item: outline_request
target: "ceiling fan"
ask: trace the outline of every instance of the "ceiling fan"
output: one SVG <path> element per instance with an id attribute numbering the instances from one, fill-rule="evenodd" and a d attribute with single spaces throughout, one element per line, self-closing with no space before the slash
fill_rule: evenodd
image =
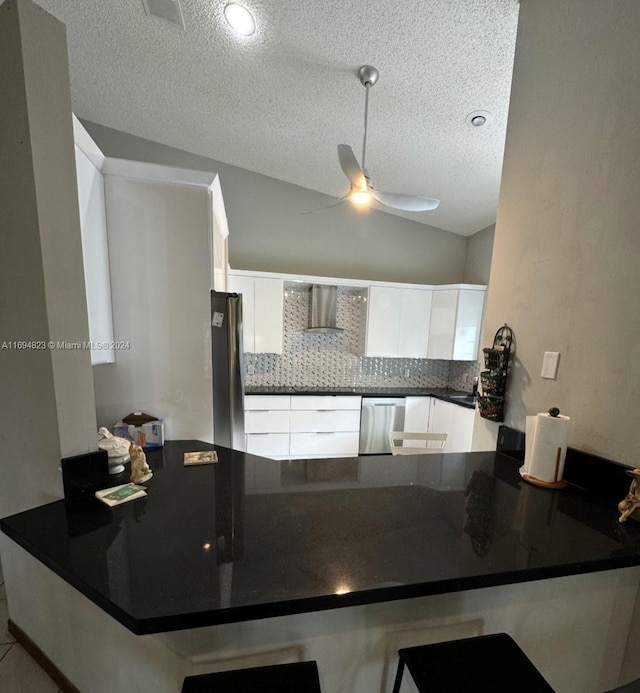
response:
<path id="1" fill-rule="evenodd" d="M 369 95 L 370 88 L 378 81 L 379 72 L 374 66 L 366 65 L 360 68 L 358 74 L 361 84 L 366 88 L 364 119 L 364 131 L 362 153 L 362 165 L 359 164 L 351 146 L 344 144 L 337 145 L 338 157 L 342 170 L 350 182 L 351 186 L 349 192 L 336 203 L 322 209 L 329 209 L 349 200 L 359 206 L 367 206 L 374 200 L 381 204 L 394 209 L 417 212 L 434 210 L 440 203 L 439 199 L 397 193 L 383 192 L 375 189 L 365 167 Z M 312 210 L 314 212 L 323 210 Z"/>

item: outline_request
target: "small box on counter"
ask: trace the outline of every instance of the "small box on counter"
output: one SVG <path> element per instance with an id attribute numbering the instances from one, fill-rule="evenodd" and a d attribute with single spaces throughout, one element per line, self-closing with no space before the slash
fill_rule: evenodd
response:
<path id="1" fill-rule="evenodd" d="M 131 441 L 144 448 L 162 447 L 164 444 L 164 421 L 161 419 L 154 419 L 143 422 L 138 421 L 130 422 L 135 416 L 130 414 L 121 421 L 116 423 L 113 428 L 113 434 Z M 134 415 L 138 416 L 145 417 L 145 415 Z M 146 414 L 147 419 L 151 418 Z"/>

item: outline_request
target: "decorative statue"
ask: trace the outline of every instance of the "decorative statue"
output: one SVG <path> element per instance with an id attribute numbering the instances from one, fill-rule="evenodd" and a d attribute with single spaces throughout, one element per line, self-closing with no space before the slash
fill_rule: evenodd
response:
<path id="1" fill-rule="evenodd" d="M 113 436 L 107 428 L 101 427 L 98 431 L 98 448 L 107 451 L 108 457 L 108 464 L 109 474 L 118 474 L 123 472 L 125 468 L 124 466 L 129 460 L 129 441 L 120 437 Z"/>
<path id="2" fill-rule="evenodd" d="M 141 446 L 131 442 L 129 452 L 131 463 L 131 472 L 130 481 L 135 484 L 143 483 L 149 480 L 153 475 L 153 473 L 148 465 L 145 454 Z"/>
<path id="3" fill-rule="evenodd" d="M 621 513 L 619 520 L 620 523 L 626 521 L 627 517 L 631 516 L 635 519 L 640 519 L 640 517 L 634 514 L 640 507 L 640 468 L 626 471 L 627 474 L 633 478 L 628 494 L 618 505 L 618 509 Z"/>

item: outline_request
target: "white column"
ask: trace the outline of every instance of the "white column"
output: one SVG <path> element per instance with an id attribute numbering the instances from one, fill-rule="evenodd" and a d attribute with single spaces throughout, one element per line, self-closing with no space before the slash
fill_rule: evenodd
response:
<path id="1" fill-rule="evenodd" d="M 60 457 L 96 450 L 96 425 L 93 381 L 89 350 L 35 349 L 12 348 L 20 342 L 83 342 L 89 340 L 75 169 L 65 26 L 29 0 L 7 0 L 0 7 L 0 92 L 4 96 L 0 115 L 0 149 L 3 159 L 0 169 L 0 412 L 0 515 L 6 515 L 61 496 Z"/>

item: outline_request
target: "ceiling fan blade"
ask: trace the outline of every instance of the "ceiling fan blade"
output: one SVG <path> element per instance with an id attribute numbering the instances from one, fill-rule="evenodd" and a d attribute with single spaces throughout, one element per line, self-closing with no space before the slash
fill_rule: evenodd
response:
<path id="1" fill-rule="evenodd" d="M 349 192 L 338 201 L 332 204 L 325 207 L 320 208 L 301 213 L 301 215 L 305 215 L 312 214 L 318 212 L 327 210 L 335 207 L 345 202 L 351 193 Z"/>
<path id="2" fill-rule="evenodd" d="M 431 198 L 396 193 L 382 192 L 371 189 L 369 191 L 373 198 L 382 204 L 400 210 L 417 212 L 424 211 L 428 211 L 436 209 L 440 203 L 440 200 Z"/>
<path id="3" fill-rule="evenodd" d="M 338 156 L 341 167 L 346 176 L 353 185 L 359 188 L 364 187 L 365 183 L 364 173 L 356 158 L 352 149 L 349 145 L 341 144 L 338 147 Z"/>

